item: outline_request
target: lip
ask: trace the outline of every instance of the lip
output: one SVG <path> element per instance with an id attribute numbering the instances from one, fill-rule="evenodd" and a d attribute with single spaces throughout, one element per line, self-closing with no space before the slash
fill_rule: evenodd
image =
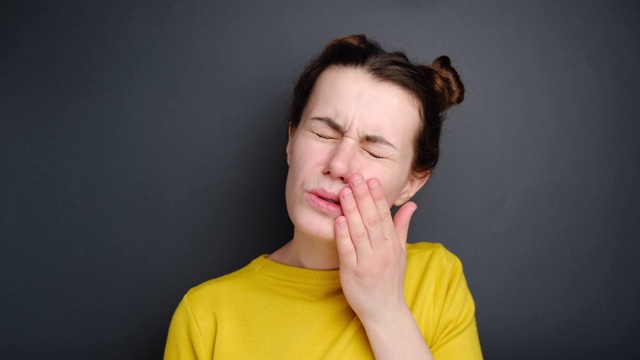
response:
<path id="1" fill-rule="evenodd" d="M 314 207 L 322 212 L 337 216 L 342 215 L 342 210 L 341 206 L 339 202 L 339 198 L 338 194 L 331 192 L 321 188 L 318 188 L 305 192 L 305 197 Z"/>

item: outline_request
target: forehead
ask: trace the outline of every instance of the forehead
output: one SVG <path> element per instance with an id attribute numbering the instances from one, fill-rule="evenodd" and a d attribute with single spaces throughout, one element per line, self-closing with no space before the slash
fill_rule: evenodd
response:
<path id="1" fill-rule="evenodd" d="M 304 113 L 303 120 L 314 117 L 330 117 L 347 129 L 352 129 L 358 132 L 376 132 L 380 135 L 391 137 L 397 142 L 403 143 L 407 141 L 412 143 L 421 120 L 418 101 L 411 93 L 397 85 L 387 81 L 379 80 L 362 68 L 332 66 L 327 69 L 319 76 Z"/>

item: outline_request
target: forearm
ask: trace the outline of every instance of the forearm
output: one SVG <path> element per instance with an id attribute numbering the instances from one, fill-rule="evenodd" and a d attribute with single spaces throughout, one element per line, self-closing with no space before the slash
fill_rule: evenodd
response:
<path id="1" fill-rule="evenodd" d="M 406 308 L 396 315 L 389 316 L 388 319 L 373 321 L 361 320 L 365 328 L 372 349 L 377 360 L 398 359 L 406 360 L 411 359 L 432 360 L 433 357 L 410 310 Z"/>

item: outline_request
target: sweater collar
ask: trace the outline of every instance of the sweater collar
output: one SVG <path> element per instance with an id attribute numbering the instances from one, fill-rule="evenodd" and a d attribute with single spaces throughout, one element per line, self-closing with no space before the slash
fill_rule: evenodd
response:
<path id="1" fill-rule="evenodd" d="M 331 270 L 316 270 L 296 267 L 282 264 L 269 259 L 267 254 L 264 254 L 252 261 L 249 266 L 252 270 L 257 271 L 267 276 L 281 280 L 290 282 L 320 285 L 340 285 L 339 269 Z"/>

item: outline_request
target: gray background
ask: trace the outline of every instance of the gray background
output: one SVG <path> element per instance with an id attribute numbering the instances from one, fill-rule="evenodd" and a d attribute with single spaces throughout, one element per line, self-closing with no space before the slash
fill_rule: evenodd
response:
<path id="1" fill-rule="evenodd" d="M 640 5 L 631 1 L 514 2 L 476 1 L 320 2 L 71 2 L 2 2 L 0 9 L 0 357 L 4 359 L 37 358 L 160 359 L 172 311 L 188 288 L 243 266 L 259 254 L 274 251 L 292 236 L 284 203 L 286 116 L 293 83 L 304 65 L 330 39 L 352 33 L 367 33 L 389 48 L 407 51 L 412 58 L 427 62 L 442 54 L 449 54 L 468 88 L 465 102 L 450 113 L 444 130 L 441 163 L 417 200 L 420 206 L 410 230 L 410 241 L 441 242 L 461 258 L 476 302 L 481 343 L 487 359 L 630 359 L 639 357 L 640 249 L 639 147 Z"/>

